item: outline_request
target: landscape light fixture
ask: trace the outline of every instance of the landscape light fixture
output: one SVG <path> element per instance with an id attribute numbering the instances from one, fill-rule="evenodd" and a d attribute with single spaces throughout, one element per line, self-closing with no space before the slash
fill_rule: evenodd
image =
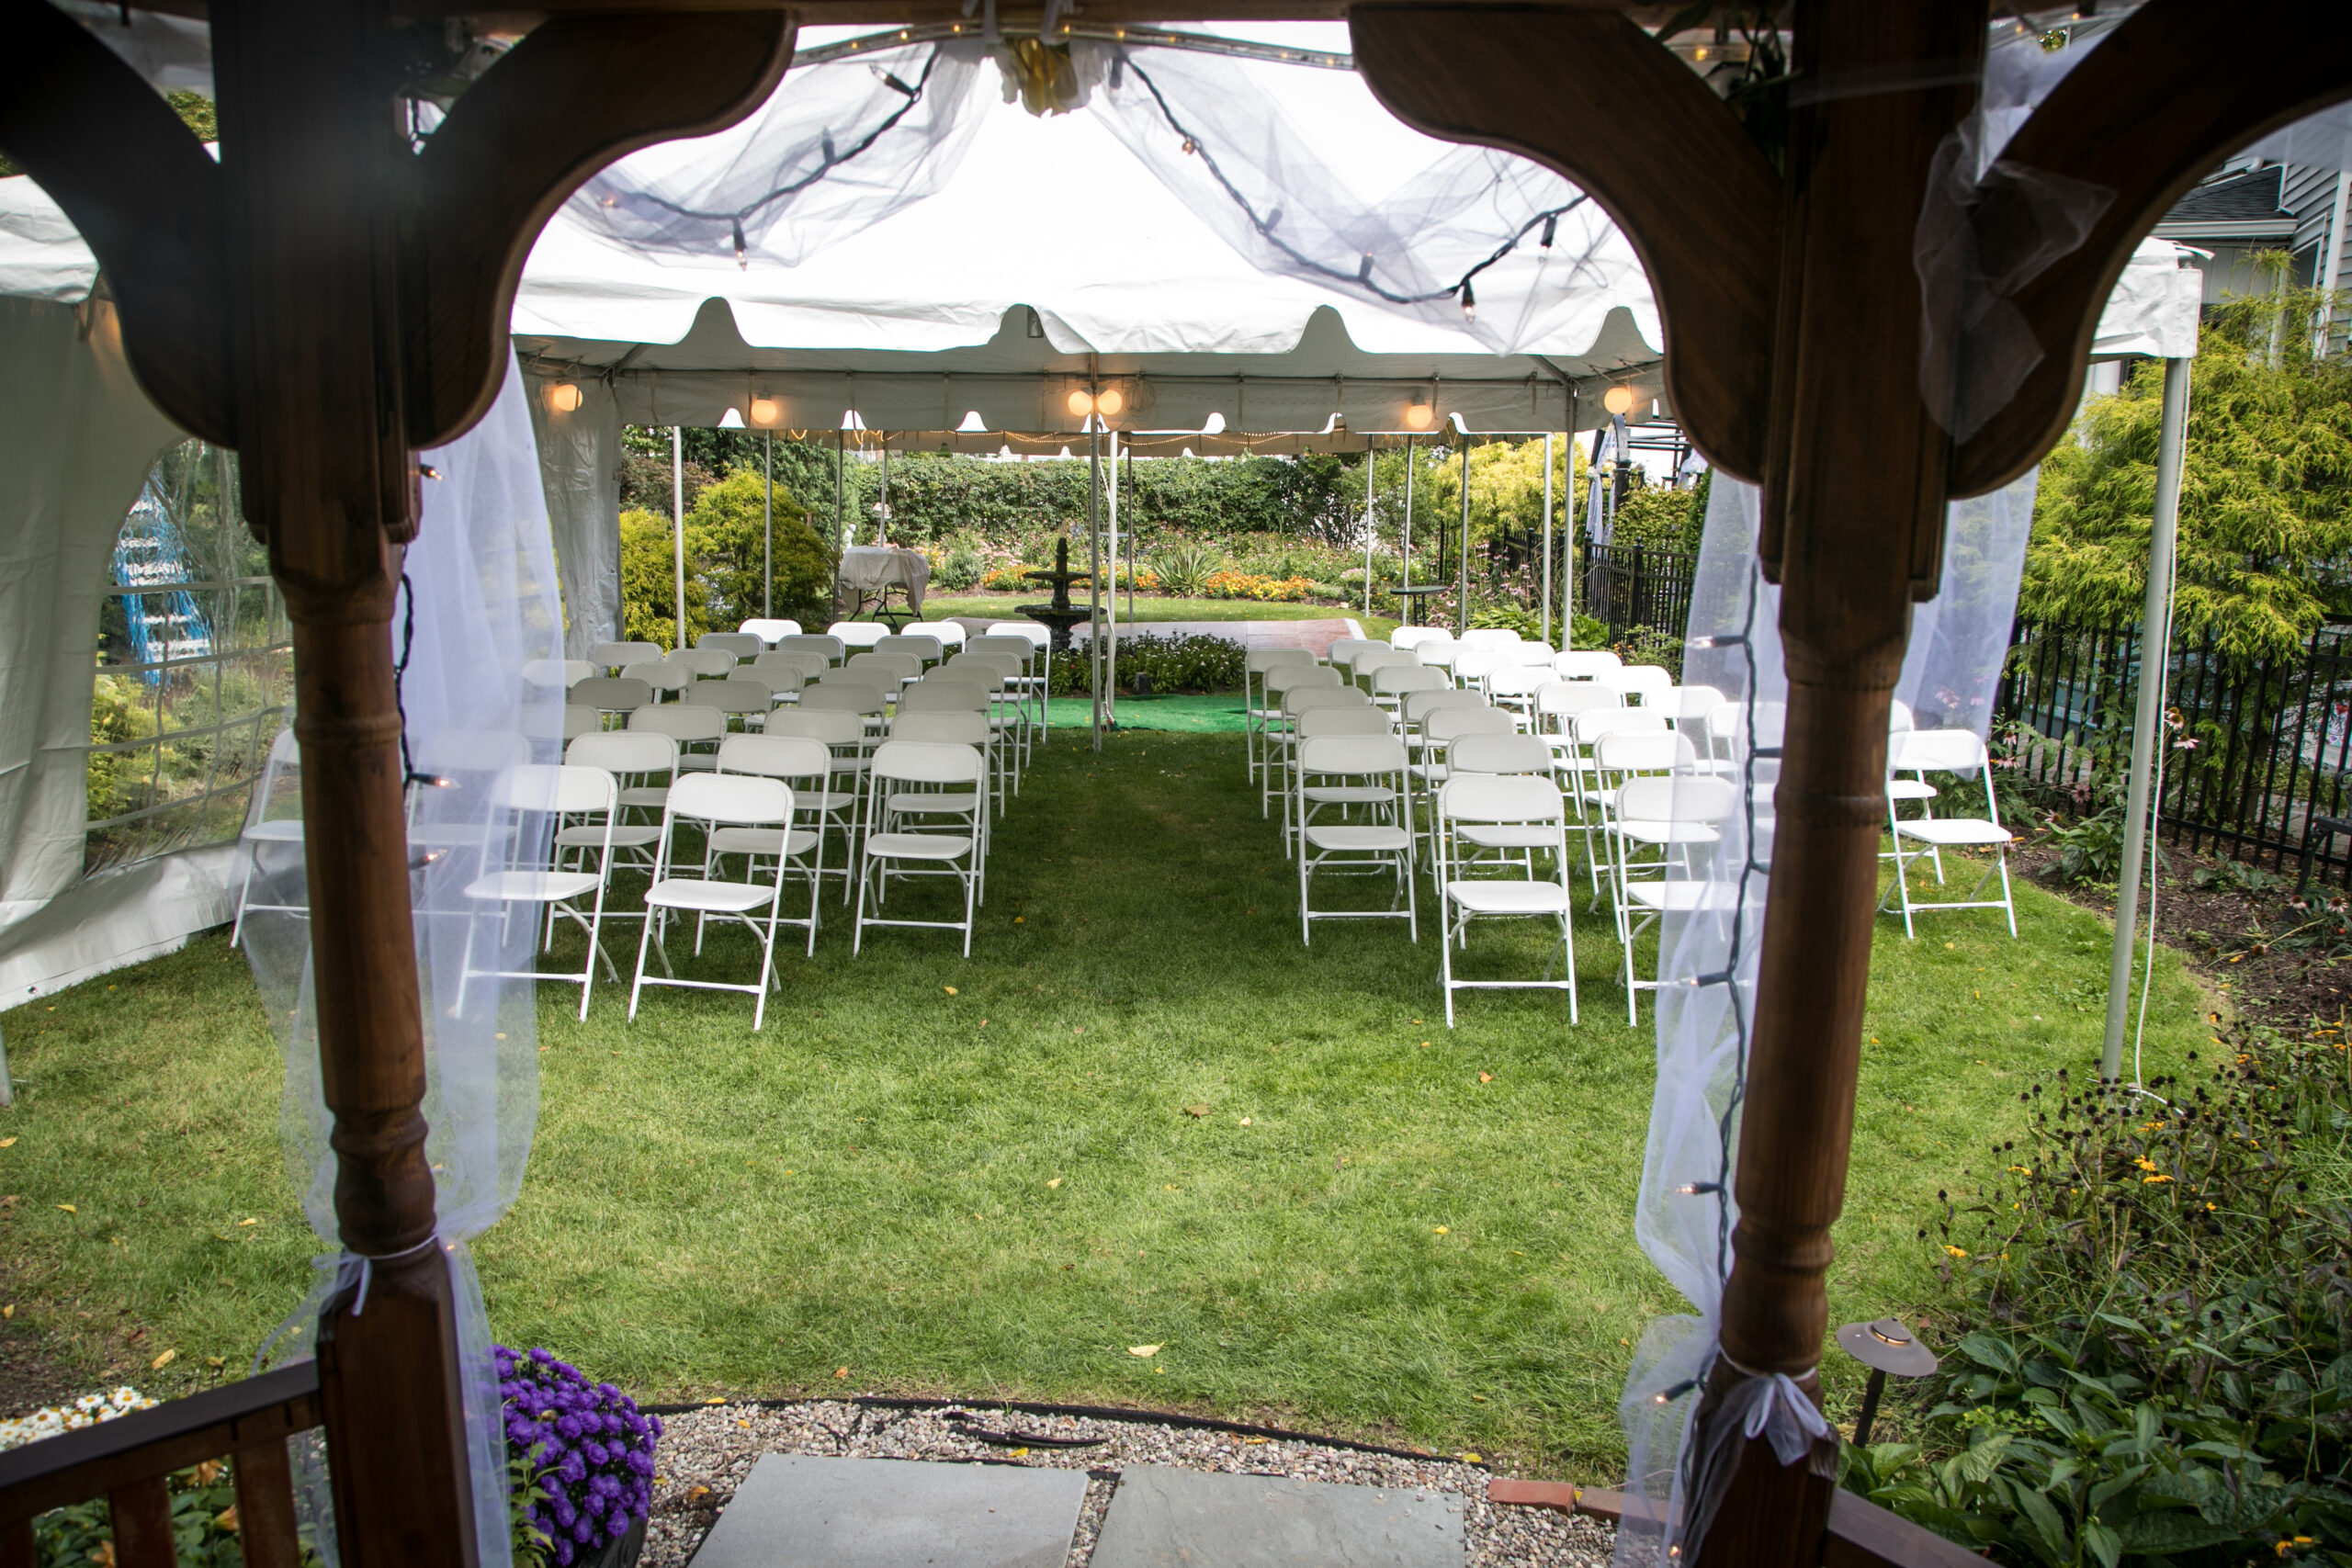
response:
<path id="1" fill-rule="evenodd" d="M 558 414 L 569 414 L 578 411 L 583 400 L 581 389 L 574 383 L 567 381 L 555 384 L 549 389 L 548 396 L 548 407 Z"/>
<path id="2" fill-rule="evenodd" d="M 1602 400 L 1604 409 L 1612 416 L 1624 417 L 1634 408 L 1635 395 L 1632 387 L 1621 384 L 1610 387 L 1604 394 Z"/>
<path id="3" fill-rule="evenodd" d="M 774 426 L 779 422 L 781 412 L 778 400 L 770 397 L 755 397 L 750 403 L 750 416 L 752 423 L 761 426 Z"/>
<path id="4" fill-rule="evenodd" d="M 1858 1449 L 1866 1446 L 1888 1375 L 1909 1379 L 1926 1376 L 1936 1370 L 1939 1361 L 1901 1320 L 1890 1317 L 1869 1323 L 1856 1323 L 1842 1326 L 1836 1337 L 1841 1348 L 1871 1369 L 1861 1409 L 1856 1420 L 1853 1442 Z"/>

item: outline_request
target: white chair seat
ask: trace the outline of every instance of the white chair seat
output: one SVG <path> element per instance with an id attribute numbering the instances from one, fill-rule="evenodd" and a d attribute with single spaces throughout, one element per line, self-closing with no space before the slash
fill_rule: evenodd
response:
<path id="1" fill-rule="evenodd" d="M 671 878 L 657 882 L 646 892 L 645 902 L 648 906 L 697 912 L 742 913 L 771 904 L 775 895 L 771 887 L 695 878 Z"/>
<path id="2" fill-rule="evenodd" d="M 1663 913 L 1690 913 L 1703 910 L 1726 910 L 1736 906 L 1736 895 L 1711 883 L 1680 880 L 1673 881 L 1628 882 L 1625 889 L 1631 901 L 1645 908 Z"/>
<path id="3" fill-rule="evenodd" d="M 1886 792 L 1890 799 L 1898 801 L 1933 799 L 1939 795 L 1939 788 L 1919 779 L 1889 778 Z"/>
<path id="4" fill-rule="evenodd" d="M 488 901 L 553 902 L 571 899 L 597 887 L 601 879 L 597 874 L 582 873 L 510 870 L 479 877 L 468 885 L 465 894 L 470 898 Z"/>
<path id="5" fill-rule="evenodd" d="M 1475 914 L 1499 915 L 1560 914 L 1567 909 L 1572 900 L 1568 890 L 1558 882 L 1498 880 L 1457 880 L 1447 883 L 1447 896 L 1456 906 Z M 1550 841 L 1557 843 L 1556 831 Z"/>
<path id="6" fill-rule="evenodd" d="M 708 849 L 713 855 L 741 853 L 766 856 L 775 856 L 786 837 L 782 829 L 749 827 L 727 827 L 713 829 L 708 838 Z M 792 856 L 797 856 L 815 847 L 819 837 L 814 830 L 796 829 L 791 832 L 786 852 Z M 807 804 L 805 795 L 799 804 Z"/>
<path id="7" fill-rule="evenodd" d="M 868 837 L 865 845 L 867 852 L 875 857 L 902 859 L 952 861 L 961 858 L 971 851 L 974 843 L 969 837 L 916 833 L 883 833 Z"/>
<path id="8" fill-rule="evenodd" d="M 659 838 L 659 828 L 652 825 L 616 825 L 610 829 L 610 842 L 616 848 L 640 848 L 652 843 Z M 600 825 L 587 826 L 583 825 L 560 829 L 554 841 L 562 848 L 600 847 L 605 843 L 606 829 Z"/>
<path id="9" fill-rule="evenodd" d="M 706 754 L 688 753 L 680 755 L 679 763 L 682 772 L 699 772 L 715 771 L 717 766 L 716 757 Z"/>
<path id="10" fill-rule="evenodd" d="M 619 805 L 624 807 L 640 807 L 658 810 L 665 807 L 669 793 L 668 785 L 659 786 L 634 786 L 622 789 L 618 795 Z"/>
<path id="11" fill-rule="evenodd" d="M 1483 849 L 1530 849 L 1553 847 L 1560 840 L 1557 830 L 1543 828 L 1465 825 L 1457 829 L 1457 836 L 1465 842 Z"/>
<path id="12" fill-rule="evenodd" d="M 1721 830 L 1707 823 L 1629 819 L 1610 823 L 1609 831 L 1622 835 L 1632 842 L 1653 846 L 1715 844 L 1721 840 Z"/>
<path id="13" fill-rule="evenodd" d="M 1303 793 L 1307 800 L 1317 804 L 1337 805 L 1373 805 L 1388 803 L 1396 799 L 1396 792 L 1376 786 L 1362 785 L 1322 785 L 1306 787 Z"/>
<path id="14" fill-rule="evenodd" d="M 1964 818 L 1905 820 L 1896 823 L 1897 835 L 1939 847 L 2006 845 L 2013 840 L 2013 835 L 1995 824 L 1982 818 Z"/>
<path id="15" fill-rule="evenodd" d="M 249 841 L 285 843 L 302 841 L 304 834 L 303 822 L 299 818 L 278 818 L 256 823 L 245 829 L 242 836 Z"/>
<path id="16" fill-rule="evenodd" d="M 1371 825 L 1351 826 L 1335 825 L 1331 826 L 1310 826 L 1306 830 L 1306 840 L 1310 847 L 1323 852 L 1352 853 L 1397 852 L 1410 848 L 1412 841 L 1409 834 L 1402 828 Z"/>
<path id="17" fill-rule="evenodd" d="M 969 815 L 978 808 L 978 796 L 975 791 L 946 790 L 929 792 L 904 792 L 892 795 L 887 802 L 888 809 L 892 813 Z"/>

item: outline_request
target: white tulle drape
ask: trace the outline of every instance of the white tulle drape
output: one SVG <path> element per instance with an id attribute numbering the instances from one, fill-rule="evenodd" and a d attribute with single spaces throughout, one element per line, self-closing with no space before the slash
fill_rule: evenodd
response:
<path id="1" fill-rule="evenodd" d="M 427 1156 L 436 1179 L 437 1247 L 447 1259 L 455 1292 L 481 1561 L 489 1568 L 510 1564 L 504 1436 L 485 1311 L 467 1243 L 497 1220 L 519 1191 L 538 1106 L 534 983 L 483 973 L 531 968 L 537 931 L 528 910 L 512 919 L 465 895 L 481 868 L 493 784 L 513 763 L 560 760 L 561 692 L 523 682 L 527 661 L 561 657 L 561 629 L 546 505 L 520 371 L 510 364 L 504 389 L 481 425 L 448 447 L 421 455 L 438 477 L 424 479 L 423 525 L 405 559 L 405 585 L 391 629 L 396 659 L 406 655 L 401 687 L 411 769 L 429 782 L 412 784 L 408 837 L 427 1075 Z M 332 1125 L 322 1089 L 307 914 L 297 911 L 258 913 L 246 923 L 245 947 L 286 1055 L 281 1134 L 290 1175 L 320 1238 L 338 1249 Z M 342 1284 L 367 1288 L 367 1265 L 340 1249 L 321 1258 L 313 1292 L 266 1346 L 256 1364 L 277 1365 L 312 1353 L 319 1311 Z M 333 1514 L 315 1443 L 296 1446 L 307 1524 L 333 1562 Z M 547 842 L 552 818 L 534 812 L 520 825 L 526 851 Z M 300 905 L 299 866 L 276 902 Z"/>
<path id="2" fill-rule="evenodd" d="M 1764 581 L 1758 565 L 1758 491 L 1719 472 L 1711 489 L 1684 658 L 1683 683 L 1719 689 L 1737 717 L 1701 749 L 1738 796 L 1719 844 L 1669 874 L 1702 886 L 1690 912 L 1667 916 L 1660 931 L 1657 1085 L 1636 1213 L 1636 1235 L 1645 1252 L 1696 1312 L 1656 1318 L 1640 1338 L 1619 1412 L 1628 1448 L 1628 1509 L 1617 1534 L 1617 1568 L 1657 1568 L 1679 1542 L 1702 1535 L 1714 1498 L 1692 1493 L 1691 1477 L 1727 1469 L 1700 1462 L 1688 1443 L 1697 1392 L 1713 1364 L 1736 1208 L 1732 1190 L 1773 846 L 1773 790 L 1779 779 L 1787 687 L 1779 627 L 1780 589 Z M 1917 609 L 1898 693 L 1923 728 L 1966 727 L 1984 736 L 2012 620 L 2037 475 L 2031 473 L 2000 492 L 1950 506 L 1940 593 Z M 1817 1414 L 1786 1379 L 1749 1379 L 1713 1431 L 1718 1446 L 1745 1436 L 1767 1436 L 1790 1463 L 1825 1429 Z"/>

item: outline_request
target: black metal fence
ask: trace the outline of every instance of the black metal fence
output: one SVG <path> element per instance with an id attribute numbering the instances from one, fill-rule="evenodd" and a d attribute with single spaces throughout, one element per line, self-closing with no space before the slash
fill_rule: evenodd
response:
<path id="1" fill-rule="evenodd" d="M 2224 657 L 2211 638 L 2177 639 L 2168 660 L 2160 821 L 2165 842 L 2352 884 L 2352 622 L 2331 622 L 2313 632 L 2292 660 L 2251 662 Z M 2090 812 L 2108 805 L 2102 791 L 2120 786 L 2131 746 L 2143 657 L 2139 626 L 2071 626 L 2019 621 L 1995 717 L 1996 732 L 2010 732 L 2016 778 L 2030 794 Z"/>
<path id="2" fill-rule="evenodd" d="M 1607 623 L 1611 642 L 1623 638 L 1635 627 L 1661 628 L 1679 637 L 1687 625 L 1698 558 L 1691 554 L 1634 545 L 1612 546 L 1587 543 L 1583 547 L 1583 579 L 1577 597 L 1578 612 Z"/>

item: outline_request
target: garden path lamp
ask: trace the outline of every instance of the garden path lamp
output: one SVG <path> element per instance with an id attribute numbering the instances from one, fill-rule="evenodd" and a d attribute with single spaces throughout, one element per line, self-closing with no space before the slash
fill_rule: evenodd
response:
<path id="1" fill-rule="evenodd" d="M 1869 1323 L 1848 1324 L 1838 1329 L 1837 1337 L 1840 1348 L 1871 1369 L 1861 1408 L 1856 1420 L 1853 1439 L 1856 1448 L 1866 1447 L 1888 1375 L 1913 1380 L 1936 1371 L 1939 1360 L 1900 1319 L 1890 1317 Z"/>

